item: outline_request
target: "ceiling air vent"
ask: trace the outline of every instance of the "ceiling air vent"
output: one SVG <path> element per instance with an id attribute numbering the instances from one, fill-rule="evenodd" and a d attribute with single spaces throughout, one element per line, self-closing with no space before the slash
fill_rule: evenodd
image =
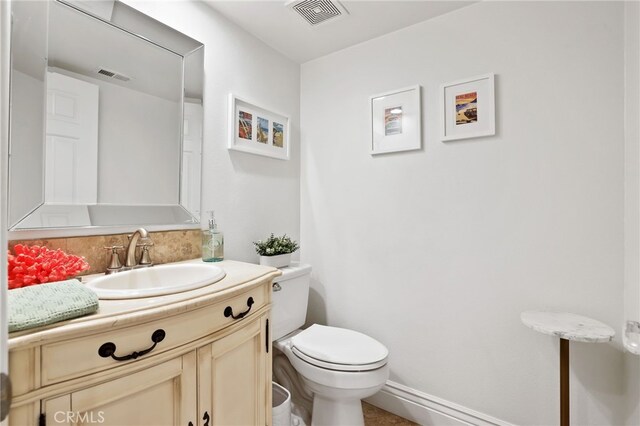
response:
<path id="1" fill-rule="evenodd" d="M 115 79 L 126 82 L 130 80 L 130 77 L 127 76 L 119 73 L 102 68 L 97 69 L 97 73 L 106 77 Z"/>
<path id="2" fill-rule="evenodd" d="M 311 25 L 314 26 L 330 21 L 334 21 L 349 14 L 344 7 L 336 0 L 295 0 L 287 2 L 286 6 L 296 12 Z"/>
<path id="3" fill-rule="evenodd" d="M 108 77 L 112 77 L 116 74 L 115 73 L 104 69 L 99 69 L 98 72 L 98 74 L 101 74 Z"/>

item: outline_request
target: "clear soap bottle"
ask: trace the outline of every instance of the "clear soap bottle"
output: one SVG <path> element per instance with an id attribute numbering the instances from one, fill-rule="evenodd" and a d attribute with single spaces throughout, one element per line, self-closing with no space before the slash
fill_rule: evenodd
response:
<path id="1" fill-rule="evenodd" d="M 224 237 L 222 232 L 217 227 L 215 219 L 214 212 L 210 210 L 209 228 L 202 231 L 202 259 L 206 262 L 218 262 L 224 260 Z"/>

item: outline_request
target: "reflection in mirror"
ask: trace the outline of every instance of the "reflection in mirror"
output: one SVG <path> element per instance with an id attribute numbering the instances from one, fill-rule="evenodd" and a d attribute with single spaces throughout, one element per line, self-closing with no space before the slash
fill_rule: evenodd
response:
<path id="1" fill-rule="evenodd" d="M 193 227 L 199 217 L 202 132 L 202 107 L 203 49 L 201 44 L 116 1 L 89 2 L 89 13 L 79 10 L 76 3 L 48 2 L 13 2 L 11 94 L 12 98 L 11 125 L 9 216 L 12 229 L 134 225 L 181 225 Z"/>

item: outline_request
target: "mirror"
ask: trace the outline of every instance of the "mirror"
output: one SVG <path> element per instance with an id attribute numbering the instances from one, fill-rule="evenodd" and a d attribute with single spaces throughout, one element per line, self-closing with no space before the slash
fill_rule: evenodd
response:
<path id="1" fill-rule="evenodd" d="M 202 133 L 203 45 L 118 1 L 56 1 L 45 2 L 12 2 L 11 81 L 8 217 L 11 230 L 82 227 L 147 226 L 158 229 L 197 228 L 199 220 Z"/>

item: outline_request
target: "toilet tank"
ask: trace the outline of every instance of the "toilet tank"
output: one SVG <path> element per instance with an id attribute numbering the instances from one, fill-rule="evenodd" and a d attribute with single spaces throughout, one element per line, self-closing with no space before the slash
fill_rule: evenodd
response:
<path id="1" fill-rule="evenodd" d="M 310 274 L 312 269 L 310 265 L 292 263 L 289 267 L 281 268 L 282 275 L 274 279 L 274 283 L 272 287 L 272 294 L 271 329 L 272 339 L 276 340 L 288 334 L 304 325 L 306 318 L 310 280 Z"/>

